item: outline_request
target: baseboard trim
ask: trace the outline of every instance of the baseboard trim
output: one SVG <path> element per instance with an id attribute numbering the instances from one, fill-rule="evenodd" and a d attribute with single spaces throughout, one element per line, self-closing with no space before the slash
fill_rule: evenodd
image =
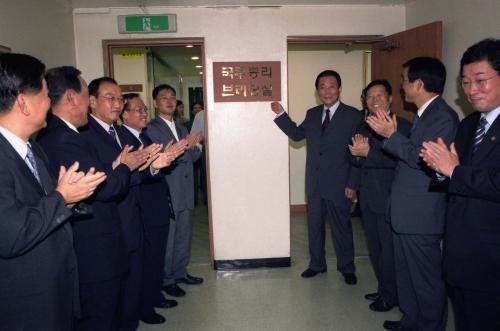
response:
<path id="1" fill-rule="evenodd" d="M 290 210 L 292 213 L 295 212 L 301 212 L 305 213 L 307 210 L 307 204 L 296 204 L 294 205 L 290 205 Z"/>
<path id="2" fill-rule="evenodd" d="M 266 268 L 287 267 L 291 266 L 291 257 L 284 257 L 282 258 L 274 258 L 252 259 L 226 260 L 214 260 L 214 270 L 220 270 L 243 269 L 260 268 L 264 267 Z"/>

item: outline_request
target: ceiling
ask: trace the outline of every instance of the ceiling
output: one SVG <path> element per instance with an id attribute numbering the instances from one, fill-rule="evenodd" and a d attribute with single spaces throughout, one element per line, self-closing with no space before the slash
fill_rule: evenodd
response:
<path id="1" fill-rule="evenodd" d="M 236 6 L 260 7 L 275 6 L 303 6 L 326 5 L 337 5 L 341 4 L 348 5 L 404 5 L 416 0 L 65 0 L 71 3 L 73 8 L 88 8 L 111 7 L 137 7 L 160 6 L 198 7 L 213 7 Z"/>

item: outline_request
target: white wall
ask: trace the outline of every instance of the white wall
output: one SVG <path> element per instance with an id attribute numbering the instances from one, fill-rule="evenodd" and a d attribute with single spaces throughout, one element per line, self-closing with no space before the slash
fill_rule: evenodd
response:
<path id="1" fill-rule="evenodd" d="M 459 63 L 463 53 L 469 46 L 482 39 L 489 37 L 500 38 L 500 0 L 443 0 L 439 1 L 431 0 L 417 0 L 407 5 L 406 18 L 408 29 L 434 21 L 443 21 L 443 61 L 447 69 L 448 74 L 444 97 L 460 115 L 468 114 L 472 111 L 468 103 L 464 100 L 462 92 L 457 83 L 460 69 Z"/>
<path id="2" fill-rule="evenodd" d="M 63 65 L 75 65 L 75 56 L 73 26 L 73 16 L 68 1 L 58 0 L 48 0 L 44 1 L 34 0 L 19 0 L 17 1 L 2 1 L 0 9 L 0 44 L 10 48 L 16 53 L 26 53 L 36 57 L 43 61 L 48 68 Z"/>
<path id="3" fill-rule="evenodd" d="M 142 100 L 144 100 L 147 105 L 151 110 L 152 106 L 148 103 L 151 93 L 149 90 L 147 71 L 147 57 L 145 53 L 145 48 L 125 48 L 121 49 L 115 49 L 113 53 L 113 62 L 114 78 L 120 85 L 135 84 L 142 84 L 142 92 L 138 92 Z M 135 56 L 130 56 L 130 54 L 135 54 Z"/>
<path id="4" fill-rule="evenodd" d="M 290 256 L 289 196 L 289 176 L 288 139 L 273 123 L 274 116 L 269 107 L 269 103 L 214 103 L 212 63 L 220 61 L 281 61 L 283 104 L 287 107 L 287 36 L 308 35 L 330 35 L 391 34 L 405 29 L 405 8 L 401 6 L 302 6 L 292 7 L 254 9 L 244 8 L 146 8 L 149 13 L 177 13 L 178 32 L 146 36 L 167 38 L 184 37 L 203 37 L 205 42 L 205 62 L 207 100 L 208 136 L 210 151 L 212 214 L 215 260 L 281 257 Z M 75 13 L 74 17 L 77 64 L 88 80 L 103 74 L 101 39 L 144 38 L 142 35 L 118 35 L 117 30 L 116 15 L 142 12 L 138 9 L 110 9 L 109 13 L 91 14 Z"/>
<path id="5" fill-rule="evenodd" d="M 289 113 L 292 119 L 299 124 L 303 121 L 307 110 L 321 103 L 315 92 L 314 82 L 317 76 L 321 71 L 329 69 L 335 70 L 340 74 L 342 81 L 341 101 L 361 110 L 360 94 L 364 87 L 363 60 L 364 51 L 372 49 L 370 45 L 351 46 L 346 53 L 343 45 L 329 44 L 331 45 L 290 45 L 288 54 L 289 96 Z M 292 205 L 301 205 L 306 203 L 305 188 L 305 174 L 306 150 L 305 141 L 298 143 L 291 141 L 290 150 L 290 192 Z"/>

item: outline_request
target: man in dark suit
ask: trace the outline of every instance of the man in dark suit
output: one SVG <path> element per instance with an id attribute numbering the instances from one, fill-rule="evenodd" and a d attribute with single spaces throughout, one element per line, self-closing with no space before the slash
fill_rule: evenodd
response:
<path id="1" fill-rule="evenodd" d="M 454 142 L 449 150 L 442 140 L 425 143 L 422 155 L 427 163 L 437 171 L 449 178 L 448 189 L 449 198 L 444 246 L 444 269 L 446 279 L 452 288 L 452 298 L 455 314 L 455 326 L 458 331 L 471 331 L 476 330 L 489 331 L 500 330 L 500 195 L 499 191 L 500 183 L 500 118 L 500 39 L 486 39 L 468 48 L 461 59 L 461 82 L 464 92 L 472 106 L 476 111 L 464 119 L 459 126 Z"/>
<path id="2" fill-rule="evenodd" d="M 103 160 L 96 149 L 97 144 L 90 144 L 77 129 L 86 125 L 88 120 L 87 113 L 89 102 L 88 88 L 78 69 L 71 67 L 58 67 L 48 71 L 46 75 L 52 105 L 51 110 L 52 116 L 46 129 L 39 135 L 38 140 L 49 157 L 51 167 L 54 171 L 61 165 L 68 165 L 77 160 L 84 170 L 94 165 L 98 170 L 105 172 L 108 178 L 105 184 L 101 186 L 94 196 L 86 201 L 93 209 L 92 215 L 73 219 L 72 223 L 75 240 L 75 248 L 78 259 L 82 316 L 76 323 L 77 330 L 110 330 L 116 328 L 121 294 L 121 281 L 128 268 L 127 253 L 121 228 L 121 220 L 116 202 L 128 191 L 131 171 L 137 164 L 126 151 L 114 160 Z"/>
<path id="3" fill-rule="evenodd" d="M 177 305 L 177 301 L 165 299 L 161 293 L 165 252 L 168 235 L 170 219 L 174 215 L 171 206 L 169 188 L 162 173 L 158 172 L 155 176 L 141 182 L 138 194 L 140 213 L 145 233 L 143 260 L 143 270 L 141 314 L 141 320 L 148 324 L 160 324 L 165 322 L 165 318 L 155 312 L 154 308 L 171 308 Z M 124 99 L 124 109 L 121 115 L 123 126 L 118 128 L 122 138 L 137 149 L 142 145 L 146 147 L 154 143 L 142 130 L 147 126 L 148 110 L 138 93 L 128 93 L 123 95 Z M 150 165 L 156 169 L 169 165 L 179 155 L 183 152 L 181 144 L 169 145 L 166 152 L 158 157 L 164 157 L 165 161 L 158 159 Z"/>
<path id="4" fill-rule="evenodd" d="M 375 133 L 365 121 L 359 129 L 357 134 L 353 138 L 353 144 L 349 146 L 351 153 L 351 162 L 356 166 L 361 168 L 360 195 L 359 199 L 362 213 L 362 218 L 371 260 L 378 283 L 377 292 L 365 295 L 368 300 L 373 300 L 369 307 L 373 310 L 378 312 L 391 310 L 397 303 L 397 292 L 394 265 L 394 255 L 392 231 L 387 215 L 388 204 L 391 192 L 391 187 L 397 160 L 382 149 L 383 137 Z M 390 106 L 392 102 L 392 88 L 388 80 L 374 80 L 368 84 L 363 93 L 370 116 L 375 115 L 377 109 L 381 109 L 392 117 Z M 397 129 L 403 136 L 408 136 L 411 125 L 404 119 L 397 117 Z"/>
<path id="5" fill-rule="evenodd" d="M 0 59 L 0 141 L 0 251 L 0 329 L 5 330 L 72 330 L 74 313 L 78 314 L 77 267 L 71 228 L 67 221 L 73 214 L 71 208 L 73 204 L 90 196 L 99 184 L 105 180 L 105 175 L 92 169 L 85 173 L 77 172 L 78 162 L 68 168 L 58 167 L 59 178 L 56 183 L 49 171 L 47 158 L 39 146 L 28 138 L 46 124 L 45 119 L 50 103 L 47 93 L 47 86 L 43 76 L 45 67 L 40 61 L 28 55 L 16 54 L 1 54 Z"/>
<path id="6" fill-rule="evenodd" d="M 341 77 L 336 71 L 327 70 L 320 73 L 316 78 L 315 85 L 319 98 L 323 104 L 308 110 L 304 121 L 298 126 L 293 122 L 280 104 L 276 102 L 271 104 L 271 110 L 277 114 L 275 122 L 282 131 L 293 141 L 307 140 L 306 180 L 307 208 L 310 262 L 309 267 L 302 273 L 302 277 L 308 278 L 327 271 L 324 243 L 325 239 L 325 228 L 324 219 L 327 212 L 330 217 L 331 224 L 332 238 L 337 256 L 337 270 L 341 272 L 346 283 L 351 285 L 356 284 L 357 280 L 355 273 L 353 236 L 350 215 L 351 200 L 354 196 L 359 180 L 359 171 L 349 163 L 347 147 L 361 122 L 363 118 L 362 113 L 354 108 L 340 102 L 341 84 Z"/>
<path id="7" fill-rule="evenodd" d="M 143 232 L 144 228 L 140 216 L 139 201 L 137 197 L 139 186 L 143 179 L 151 176 L 149 168 L 151 162 L 162 147 L 154 143 L 146 149 L 141 148 L 129 153 L 135 156 L 138 162 L 130 170 L 132 170 L 128 191 L 116 201 L 120 218 L 120 223 L 127 251 L 128 269 L 123 281 L 122 295 L 119 326 L 119 330 L 136 330 L 140 319 L 142 287 Z M 114 79 L 107 77 L 102 77 L 93 80 L 89 85 L 90 104 L 90 113 L 87 130 L 82 130 L 82 135 L 88 143 L 94 146 L 102 162 L 111 163 L 119 156 L 123 149 L 127 151 L 133 148 L 121 135 L 115 123 L 118 119 L 123 109 L 123 99 L 120 88 Z"/>
<path id="8" fill-rule="evenodd" d="M 191 285 L 202 283 L 204 279 L 190 275 L 187 271 L 190 257 L 192 233 L 192 215 L 194 203 L 193 163 L 202 155 L 197 145 L 201 138 L 201 134 L 189 134 L 184 126 L 174 121 L 173 116 L 175 111 L 176 99 L 175 89 L 165 83 L 156 87 L 153 91 L 154 103 L 159 115 L 149 123 L 146 132 L 153 142 L 164 144 L 183 141 L 186 146 L 187 151 L 174 161 L 171 166 L 164 170 L 166 180 L 169 186 L 175 215 L 175 221 L 171 222 L 169 239 L 167 243 L 167 249 L 165 261 L 165 268 L 164 289 L 166 293 L 176 297 L 185 296 L 185 291 L 176 283 L 183 283 Z"/>
<path id="9" fill-rule="evenodd" d="M 448 143 L 453 139 L 458 125 L 458 116 L 440 96 L 444 88 L 446 77 L 445 67 L 438 59 L 427 57 L 418 57 L 408 61 L 403 65 L 402 86 L 406 101 L 415 104 L 418 108 L 409 138 L 397 131 L 397 122 L 395 116 L 390 117 L 382 110 L 377 110 L 376 115 L 367 117 L 367 122 L 374 131 L 385 138 L 382 149 L 398 159 L 390 200 L 390 218 L 393 231 L 396 275 L 399 307 L 403 314 L 401 321 L 384 321 L 384 327 L 389 330 L 445 330 L 447 318 L 447 305 L 445 287 L 442 275 L 442 266 L 440 245 L 445 223 L 446 199 L 445 193 L 431 185 L 437 178 L 436 173 L 418 156 L 423 142 L 441 137 Z"/>

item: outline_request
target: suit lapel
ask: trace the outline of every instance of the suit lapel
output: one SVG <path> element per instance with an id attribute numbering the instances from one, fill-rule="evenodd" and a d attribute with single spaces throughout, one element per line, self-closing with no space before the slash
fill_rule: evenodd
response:
<path id="1" fill-rule="evenodd" d="M 121 151 L 121 149 L 116 140 L 113 139 L 109 133 L 105 131 L 105 130 L 93 117 L 89 115 L 88 120 L 89 127 L 93 129 L 97 134 L 101 136 L 103 142 L 104 142 L 119 152 Z M 115 131 L 117 131 L 116 128 Z"/>
<path id="2" fill-rule="evenodd" d="M 482 141 L 478 144 L 477 149 L 473 156 L 475 161 L 479 161 L 487 157 L 492 148 L 497 144 L 500 137 L 500 124 L 499 115 L 497 117 L 488 130 Z"/>
<path id="3" fill-rule="evenodd" d="M 163 119 L 158 116 L 158 117 L 155 118 L 156 123 L 162 128 L 161 130 L 163 133 L 164 131 L 166 136 L 165 143 L 166 144 L 167 144 L 172 140 L 173 140 L 176 142 L 177 142 L 177 138 L 176 140 L 175 136 L 168 125 L 167 125 Z"/>
<path id="4" fill-rule="evenodd" d="M 11 159 L 14 163 L 15 168 L 19 170 L 22 174 L 24 178 L 27 178 L 42 196 L 46 194 L 36 178 L 33 174 L 30 169 L 26 163 L 20 156 L 12 146 L 4 137 L 4 136 L 0 134 L 0 142 L 4 145 L 3 149 L 7 157 Z"/>

